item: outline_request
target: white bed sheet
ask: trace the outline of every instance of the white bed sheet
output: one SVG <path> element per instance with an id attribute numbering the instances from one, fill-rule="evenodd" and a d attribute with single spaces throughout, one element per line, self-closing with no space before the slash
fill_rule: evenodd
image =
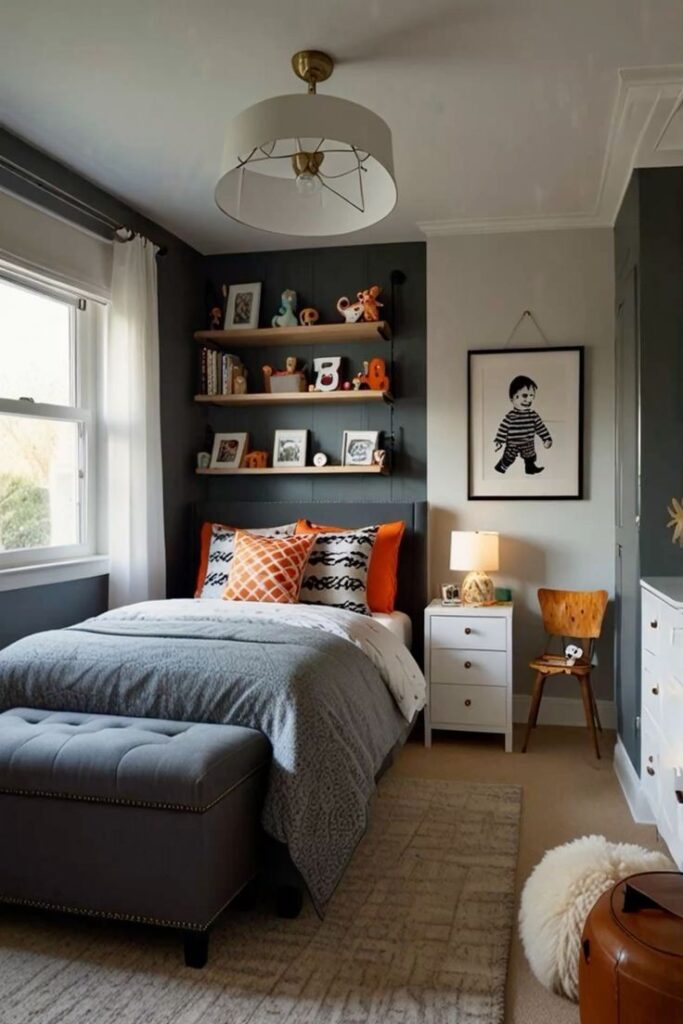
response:
<path id="1" fill-rule="evenodd" d="M 409 617 L 406 613 L 399 611 L 395 611 L 391 613 L 372 613 L 372 618 L 387 628 L 410 650 L 412 642 L 412 623 Z"/>

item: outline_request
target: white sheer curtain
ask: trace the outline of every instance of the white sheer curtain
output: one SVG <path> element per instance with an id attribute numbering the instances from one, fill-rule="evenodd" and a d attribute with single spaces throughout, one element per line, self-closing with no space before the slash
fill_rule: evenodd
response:
<path id="1" fill-rule="evenodd" d="M 111 310 L 107 350 L 106 411 L 108 450 L 108 527 L 110 562 L 110 607 L 151 599 L 165 597 L 165 563 L 159 385 L 159 356 L 156 248 L 146 239 L 136 235 L 129 242 L 114 241 Z"/>

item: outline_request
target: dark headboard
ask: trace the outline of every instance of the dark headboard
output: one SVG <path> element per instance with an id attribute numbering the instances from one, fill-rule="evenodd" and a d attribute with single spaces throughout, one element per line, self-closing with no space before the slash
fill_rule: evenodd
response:
<path id="1" fill-rule="evenodd" d="M 195 536 L 197 546 L 200 523 L 204 521 L 219 522 L 237 527 L 256 528 L 283 524 L 305 518 L 325 524 L 355 527 L 401 520 L 406 522 L 406 532 L 402 542 L 399 562 L 397 608 L 410 616 L 413 626 L 413 651 L 421 660 L 423 619 L 427 587 L 427 502 L 419 502 L 237 501 L 210 501 L 196 505 Z"/>

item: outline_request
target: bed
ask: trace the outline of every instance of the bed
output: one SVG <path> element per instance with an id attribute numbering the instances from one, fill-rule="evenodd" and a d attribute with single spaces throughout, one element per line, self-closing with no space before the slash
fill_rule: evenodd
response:
<path id="1" fill-rule="evenodd" d="M 269 605 L 181 599 L 140 604 L 117 609 L 69 628 L 26 637 L 0 653 L 1 709 L 18 706 L 244 725 L 262 731 L 271 742 L 273 756 L 262 820 L 266 835 L 286 850 L 319 912 L 323 911 L 364 831 L 375 783 L 408 733 L 424 700 L 424 678 L 406 646 L 406 614 L 379 618 L 309 605 Z M 349 527 L 404 518 L 408 527 L 400 565 L 398 606 L 403 604 L 413 630 L 418 604 L 424 552 L 424 506 L 411 504 L 265 503 L 212 506 L 198 510 L 198 517 L 255 528 L 301 516 Z"/>

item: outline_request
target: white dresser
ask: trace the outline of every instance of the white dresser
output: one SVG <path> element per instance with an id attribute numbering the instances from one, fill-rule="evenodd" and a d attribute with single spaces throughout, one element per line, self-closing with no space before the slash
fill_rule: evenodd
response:
<path id="1" fill-rule="evenodd" d="M 425 609 L 425 674 L 427 682 L 427 704 L 425 710 L 425 745 L 430 746 L 432 729 L 496 733 L 504 734 L 506 751 L 512 751 L 512 603 L 497 604 L 489 607 L 445 606 L 436 599 Z"/>
<path id="2" fill-rule="evenodd" d="M 641 764 L 641 785 L 658 828 L 680 867 L 683 863 L 683 804 L 678 799 L 683 800 L 683 578 L 652 578 L 642 580 Z"/>

